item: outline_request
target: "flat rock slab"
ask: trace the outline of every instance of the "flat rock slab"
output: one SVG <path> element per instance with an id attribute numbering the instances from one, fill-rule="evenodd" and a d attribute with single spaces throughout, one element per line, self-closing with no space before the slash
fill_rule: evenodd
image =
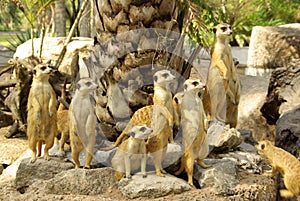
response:
<path id="1" fill-rule="evenodd" d="M 161 197 L 172 193 L 178 194 L 183 192 L 186 191 L 191 190 L 191 188 L 186 181 L 183 180 L 168 174 L 165 175 L 165 177 L 160 177 L 156 176 L 154 172 L 150 172 L 152 173 L 148 173 L 147 177 L 143 178 L 141 174 L 137 174 L 132 176 L 132 179 L 125 179 L 127 178 L 122 179 L 119 183 L 119 189 L 126 197 L 131 198 L 131 199 L 140 197 L 155 198 Z"/>
<path id="2" fill-rule="evenodd" d="M 58 174 L 53 178 L 48 180 L 38 182 L 32 185 L 29 189 L 30 192 L 35 192 L 39 191 L 38 194 L 45 194 L 68 195 L 97 195 L 105 192 L 117 187 L 118 182 L 114 176 L 114 172 L 112 168 L 99 168 L 90 170 L 84 169 L 75 169 L 64 171 Z"/>

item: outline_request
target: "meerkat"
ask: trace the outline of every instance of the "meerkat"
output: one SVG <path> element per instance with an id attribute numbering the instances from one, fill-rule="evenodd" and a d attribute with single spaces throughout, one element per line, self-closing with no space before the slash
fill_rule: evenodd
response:
<path id="1" fill-rule="evenodd" d="M 134 125 L 145 125 L 151 128 L 153 132 L 148 138 L 146 144 L 147 151 L 152 155 L 154 164 L 156 171 L 156 175 L 160 176 L 164 176 L 165 172 L 161 166 L 161 164 L 165 156 L 168 143 L 168 139 L 173 138 L 173 130 L 172 130 L 174 122 L 174 109 L 171 92 L 168 89 L 169 85 L 175 81 L 175 77 L 167 70 L 162 70 L 156 72 L 153 77 L 154 79 L 154 94 L 155 100 L 153 105 L 143 107 L 135 112 L 126 127 L 117 139 L 115 143 L 111 147 L 102 149 L 103 150 L 109 150 L 119 145 L 124 139 L 126 135 Z M 169 111 L 168 105 L 170 109 Z"/>
<path id="2" fill-rule="evenodd" d="M 61 104 L 60 102 L 57 112 L 57 123 L 58 133 L 62 134 L 61 135 L 60 143 L 59 146 L 59 150 L 61 156 L 65 155 L 64 146 L 67 141 L 69 138 L 69 111 L 62 102 Z M 61 92 L 61 98 L 62 100 L 66 100 L 66 84 L 67 80 L 65 80 Z"/>
<path id="3" fill-rule="evenodd" d="M 98 86 L 91 78 L 82 78 L 76 83 L 76 87 L 75 93 L 72 99 L 69 110 L 70 132 L 70 138 L 72 154 L 72 158 L 75 163 L 75 168 L 80 168 L 80 162 L 78 158 L 81 151 L 83 150 L 85 151 L 86 161 L 84 168 L 90 169 L 90 165 L 93 158 L 94 147 L 96 140 L 96 118 L 95 109 L 94 105 L 91 100 L 91 93 L 96 90 Z"/>
<path id="4" fill-rule="evenodd" d="M 204 95 L 205 85 L 199 80 L 188 79 L 184 83 L 184 94 L 182 99 L 181 108 L 181 114 L 182 138 L 182 142 L 184 150 L 184 154 L 181 158 L 181 165 L 178 171 L 175 172 L 175 175 L 179 175 L 185 168 L 188 176 L 188 184 L 193 186 L 193 173 L 194 161 L 196 160 L 201 167 L 206 168 L 208 167 L 202 160 L 206 158 L 209 153 L 209 149 L 208 144 L 206 141 L 206 132 L 205 125 L 206 117 L 203 106 L 202 101 L 203 93 Z"/>
<path id="5" fill-rule="evenodd" d="M 177 93 L 176 93 L 173 98 L 173 106 L 177 116 L 177 122 L 173 122 L 177 125 L 175 126 L 179 126 L 181 117 L 181 106 L 182 100 L 184 93 L 185 92 L 181 91 Z"/>
<path id="6" fill-rule="evenodd" d="M 259 154 L 264 156 L 271 163 L 272 169 L 272 176 L 276 175 L 278 171 L 283 175 L 283 179 L 285 186 L 288 189 L 281 189 L 280 191 L 280 195 L 281 197 L 290 198 L 299 195 L 300 191 L 300 161 L 294 156 L 288 152 L 282 149 L 275 146 L 269 141 L 260 141 L 256 147 L 258 151 Z"/>
<path id="7" fill-rule="evenodd" d="M 56 105 L 57 107 L 56 95 L 52 87 L 49 82 L 50 72 L 51 74 L 52 70 L 48 65 L 43 64 L 39 64 L 33 68 L 33 79 L 29 94 L 27 108 L 28 112 L 27 121 L 27 132 L 29 144 L 29 147 L 32 151 L 32 156 L 30 160 L 31 164 L 36 161 L 36 155 L 41 156 L 41 149 L 42 143 L 46 143 L 44 150 L 44 160 L 50 160 L 50 155 L 49 157 L 48 151 L 53 145 L 55 136 L 57 136 L 57 124 Z M 38 153 L 36 153 L 36 149 L 38 148 Z"/>
<path id="8" fill-rule="evenodd" d="M 238 105 L 239 99 L 239 81 L 237 76 L 236 69 L 232 56 L 231 48 L 229 44 L 230 37 L 232 33 L 231 27 L 227 24 L 219 24 L 213 29 L 214 35 L 214 42 L 213 46 L 211 50 L 211 62 L 208 75 L 207 82 L 208 87 L 207 92 L 204 96 L 203 104 L 204 104 L 206 112 L 210 115 L 212 121 L 225 123 L 226 121 L 229 122 L 233 121 L 226 120 L 226 116 L 231 116 L 226 114 L 228 109 L 231 111 L 227 112 L 233 115 L 237 115 L 237 106 L 235 107 L 236 112 L 232 112 L 230 108 L 232 104 L 229 104 L 229 109 L 226 102 L 230 100 L 233 105 L 237 105 Z M 237 116 L 235 117 L 232 117 L 232 119 L 237 121 Z M 232 122 L 231 125 L 236 125 L 236 122 Z M 209 99 L 208 101 L 207 94 L 209 94 Z M 210 109 L 207 109 L 207 106 L 210 106 Z M 207 103 L 209 100 L 210 104 Z"/>
<path id="9" fill-rule="evenodd" d="M 144 179 L 147 176 L 146 171 L 146 160 L 147 160 L 145 140 L 152 131 L 152 129 L 148 127 L 144 126 L 134 126 L 128 134 L 126 135 L 131 136 L 120 144 L 112 160 L 112 165 L 115 171 L 115 175 L 118 180 L 124 177 L 124 171 L 126 178 L 131 179 L 131 171 L 135 170 L 141 167 L 141 171 Z"/>
<path id="10" fill-rule="evenodd" d="M 176 77 L 174 75 L 173 76 L 169 70 L 160 70 L 155 73 L 153 77 L 154 83 L 154 87 L 153 104 L 156 105 L 161 105 L 166 107 L 169 111 L 173 117 L 174 123 L 173 121 L 173 125 L 180 120 L 179 119 L 174 107 L 173 102 L 172 94 L 170 88 L 174 85 Z M 169 134 L 169 139 L 170 143 L 174 143 L 173 134 L 173 132 L 170 136 Z"/>

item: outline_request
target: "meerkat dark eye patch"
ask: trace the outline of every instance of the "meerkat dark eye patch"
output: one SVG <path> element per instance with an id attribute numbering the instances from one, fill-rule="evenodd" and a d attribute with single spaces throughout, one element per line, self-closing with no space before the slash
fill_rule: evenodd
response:
<path id="1" fill-rule="evenodd" d="M 45 71 L 43 70 L 46 70 L 47 67 L 43 66 L 42 65 L 41 70 Z"/>
<path id="2" fill-rule="evenodd" d="M 227 27 L 221 27 L 222 32 L 223 31 L 226 31 L 227 29 Z"/>
<path id="3" fill-rule="evenodd" d="M 199 82 L 195 81 L 191 83 L 195 86 L 198 86 L 199 84 Z"/>
<path id="4" fill-rule="evenodd" d="M 262 151 L 265 147 L 265 144 L 262 144 L 261 147 Z"/>
<path id="5" fill-rule="evenodd" d="M 139 130 L 142 132 L 145 132 L 146 130 L 146 128 L 145 127 L 141 127 Z"/>
<path id="6" fill-rule="evenodd" d="M 167 73 L 163 73 L 162 76 L 164 78 L 166 78 L 170 75 Z"/>
<path id="7" fill-rule="evenodd" d="M 92 85 L 92 82 L 88 82 L 87 81 L 86 86 L 88 86 L 88 87 Z"/>

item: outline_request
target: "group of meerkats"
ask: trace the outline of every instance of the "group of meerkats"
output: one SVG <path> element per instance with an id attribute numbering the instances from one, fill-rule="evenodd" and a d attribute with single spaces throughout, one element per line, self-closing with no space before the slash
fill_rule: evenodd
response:
<path id="1" fill-rule="evenodd" d="M 229 40 L 232 33 L 231 27 L 226 24 L 219 24 L 214 29 L 214 43 L 211 50 L 211 62 L 206 85 L 198 79 L 187 79 L 183 85 L 184 91 L 178 93 L 173 96 L 170 89 L 176 78 L 169 70 L 160 70 L 153 75 L 154 87 L 153 105 L 145 106 L 134 113 L 126 127 L 111 147 L 103 148 L 103 151 L 118 147 L 117 151 L 112 159 L 112 165 L 119 180 L 124 177 L 131 178 L 132 171 L 141 168 L 142 175 L 146 178 L 146 161 L 148 152 L 152 157 L 157 176 L 164 176 L 165 172 L 162 167 L 162 162 L 165 157 L 168 143 L 174 143 L 173 134 L 173 126 L 181 127 L 182 133 L 182 144 L 184 152 L 179 170 L 174 173 L 178 176 L 184 169 L 188 176 L 188 183 L 193 187 L 193 174 L 194 160 L 203 168 L 209 167 L 202 161 L 209 155 L 209 148 L 206 138 L 209 122 L 220 122 L 224 125 L 228 124 L 232 127 L 236 127 L 238 116 L 238 107 L 240 96 L 240 84 L 232 56 Z M 96 140 L 96 121 L 95 108 L 90 96 L 97 88 L 97 84 L 90 78 L 82 78 L 76 83 L 75 90 L 69 109 L 65 110 L 60 103 L 58 111 L 56 95 L 48 80 L 52 69 L 45 64 L 38 64 L 33 71 L 33 80 L 28 99 L 28 110 L 27 131 L 29 147 L 32 151 L 31 163 L 36 162 L 36 156 L 41 156 L 41 149 L 44 142 L 44 159 L 50 160 L 48 152 L 59 132 L 61 133 L 60 151 L 63 155 L 65 141 L 70 138 L 72 157 L 76 168 L 80 168 L 79 153 L 83 150 L 85 151 L 86 161 L 84 168 L 90 168 Z M 282 197 L 292 197 L 298 195 L 300 191 L 300 162 L 292 155 L 274 146 L 269 141 L 262 141 L 257 146 L 258 151 L 268 159 L 273 167 L 273 173 L 280 171 L 284 177 L 284 182 L 287 189 L 279 191 Z"/>

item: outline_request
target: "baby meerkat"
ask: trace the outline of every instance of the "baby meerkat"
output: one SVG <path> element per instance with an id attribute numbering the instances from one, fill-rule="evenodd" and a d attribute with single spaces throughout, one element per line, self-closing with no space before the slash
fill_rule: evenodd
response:
<path id="1" fill-rule="evenodd" d="M 285 186 L 288 189 L 281 189 L 280 191 L 280 195 L 281 197 L 290 198 L 299 195 L 300 191 L 300 161 L 294 156 L 288 152 L 282 149 L 275 146 L 269 141 L 260 141 L 256 147 L 258 151 L 258 153 L 266 157 L 266 158 L 270 163 L 272 167 L 272 175 L 276 175 L 278 171 L 283 175 L 283 179 Z"/>
<path id="2" fill-rule="evenodd" d="M 50 155 L 49 157 L 48 150 L 54 145 L 54 139 L 57 135 L 57 126 L 56 105 L 57 107 L 56 95 L 52 87 L 49 82 L 50 72 L 51 74 L 52 70 L 48 65 L 44 64 L 39 64 L 34 68 L 33 73 L 33 79 L 31 87 L 29 94 L 27 108 L 28 112 L 27 123 L 27 132 L 29 144 L 29 147 L 32 151 L 32 156 L 30 160 L 31 164 L 36 161 L 36 155 L 40 156 L 41 156 L 41 147 L 43 143 L 45 143 L 44 154 L 44 160 L 50 160 Z M 36 154 L 36 150 L 38 147 L 38 153 Z"/>
<path id="3" fill-rule="evenodd" d="M 131 137 L 122 142 L 112 159 L 112 165 L 115 171 L 116 178 L 119 180 L 123 177 L 125 172 L 125 177 L 131 179 L 131 171 L 135 170 L 141 167 L 141 170 L 143 177 L 147 177 L 146 170 L 146 162 L 147 158 L 145 140 L 152 131 L 152 129 L 148 127 L 144 126 L 134 126 L 131 130 L 127 135 Z"/>
<path id="4" fill-rule="evenodd" d="M 69 113 L 70 129 L 70 138 L 72 154 L 72 158 L 75 163 L 75 168 L 80 168 L 80 162 L 78 158 L 81 151 L 85 149 L 86 162 L 84 168 L 90 169 L 90 165 L 93 158 L 94 147 L 96 140 L 96 121 L 95 108 L 93 103 L 92 103 L 90 94 L 98 88 L 94 81 L 90 78 L 82 78 L 77 82 L 76 87 L 75 93 L 70 105 Z"/>
<path id="5" fill-rule="evenodd" d="M 182 137 L 182 141 L 184 150 L 184 154 L 181 158 L 181 166 L 177 172 L 175 172 L 175 175 L 179 175 L 185 168 L 188 176 L 188 181 L 189 185 L 193 186 L 193 173 L 194 161 L 196 160 L 201 167 L 205 168 L 209 167 L 201 161 L 206 158 L 209 153 L 209 149 L 208 144 L 206 140 L 206 116 L 203 108 L 202 99 L 205 89 L 205 85 L 199 80 L 188 79 L 184 83 L 184 94 L 182 99 L 181 108 L 181 115 Z"/>

